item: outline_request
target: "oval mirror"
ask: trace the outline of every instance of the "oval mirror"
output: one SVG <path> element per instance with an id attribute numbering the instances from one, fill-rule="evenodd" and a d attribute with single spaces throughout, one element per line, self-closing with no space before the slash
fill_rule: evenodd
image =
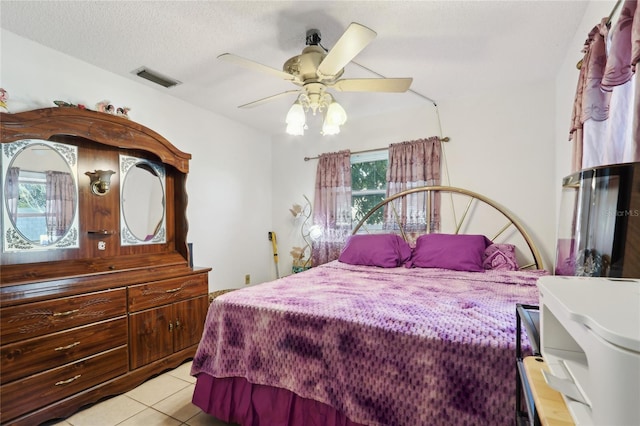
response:
<path id="1" fill-rule="evenodd" d="M 166 242 L 165 211 L 165 173 L 163 165 L 129 156 L 120 155 L 120 167 L 123 178 L 121 189 L 121 245 L 127 245 L 162 243 Z"/>
<path id="2" fill-rule="evenodd" d="M 43 140 L 22 140 L 2 145 L 3 207 L 4 243 L 3 248 L 6 252 L 79 247 L 78 228 L 77 147 Z"/>

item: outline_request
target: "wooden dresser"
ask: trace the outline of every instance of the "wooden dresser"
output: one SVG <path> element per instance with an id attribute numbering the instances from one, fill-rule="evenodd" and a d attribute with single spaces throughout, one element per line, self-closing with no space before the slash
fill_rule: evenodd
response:
<path id="1" fill-rule="evenodd" d="M 10 210 L 9 170 L 23 147 L 15 141 L 46 151 L 49 144 L 62 144 L 63 149 L 72 148 L 69 161 L 75 174 L 77 220 L 43 246 L 23 232 L 19 220 L 3 211 L 2 245 L 0 282 L 0 424 L 32 425 L 71 415 L 81 407 L 106 397 L 128 391 L 144 381 L 193 357 L 202 332 L 208 305 L 208 268 L 190 267 L 186 215 L 187 196 L 185 186 L 190 155 L 182 152 L 152 130 L 121 117 L 69 107 L 44 109 L 16 114 L 1 114 L 0 141 L 5 152 L 3 168 L 3 209 Z M 130 237 L 122 187 L 129 180 L 123 160 L 139 159 L 144 168 L 152 164 L 160 170 L 162 195 L 161 220 L 149 234 L 138 238 Z M 92 193 L 89 172 L 101 169 L 113 171 L 108 193 Z"/>

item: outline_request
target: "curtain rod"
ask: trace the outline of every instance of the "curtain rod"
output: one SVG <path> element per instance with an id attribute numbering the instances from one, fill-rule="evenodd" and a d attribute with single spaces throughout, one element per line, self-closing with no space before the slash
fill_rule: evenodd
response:
<path id="1" fill-rule="evenodd" d="M 607 24 L 609 24 L 612 20 L 614 15 L 621 4 L 622 2 L 622 0 L 618 0 L 614 6 L 610 14 L 609 15 Z"/>
<path id="2" fill-rule="evenodd" d="M 379 148 L 356 151 L 350 152 L 350 154 L 357 154 L 373 152 L 379 151 L 386 150 L 389 148 L 387 147 L 383 148 Z M 307 161 L 320 158 L 320 156 L 316 156 L 312 157 L 304 157 L 304 161 Z M 451 138 L 447 137 L 443 137 L 445 138 L 440 138 L 438 139 L 442 142 L 449 142 Z"/>

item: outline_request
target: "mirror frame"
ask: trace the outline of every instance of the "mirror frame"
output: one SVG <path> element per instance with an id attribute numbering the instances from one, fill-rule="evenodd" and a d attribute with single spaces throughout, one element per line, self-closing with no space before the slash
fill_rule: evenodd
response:
<path id="1" fill-rule="evenodd" d="M 2 206 L 2 222 L 4 235 L 2 248 L 4 252 L 26 252 L 50 250 L 79 248 L 79 197 L 77 171 L 78 150 L 76 146 L 39 139 L 23 139 L 2 145 L 2 186 L 0 190 Z M 71 173 L 76 195 L 72 222 L 63 236 L 53 243 L 48 245 L 37 244 L 25 238 L 8 215 L 5 197 L 5 184 L 7 171 L 17 156 L 27 148 L 34 145 L 46 145 L 63 158 Z"/>
<path id="2" fill-rule="evenodd" d="M 173 262 L 188 264 L 190 255 L 187 239 L 189 232 L 187 183 L 191 154 L 183 151 L 157 132 L 135 121 L 114 115 L 73 107 L 62 107 L 54 106 L 13 113 L 0 112 L 0 146 L 24 139 L 39 139 L 59 142 L 78 146 L 78 161 L 80 248 L 72 250 L 34 250 L 16 253 L 5 253 L 0 243 L 0 289 L 17 283 L 67 275 L 114 271 L 138 265 L 148 266 L 169 259 Z M 103 197 L 94 196 L 85 184 L 84 172 L 106 167 L 119 172 L 118 153 L 133 155 L 162 163 L 166 171 L 166 199 L 167 243 L 124 247 L 120 245 L 119 200 L 120 175 L 115 176 L 112 189 L 113 194 Z M 95 207 L 108 209 L 109 215 L 104 217 L 93 215 Z M 113 241 L 103 252 L 98 243 L 107 237 Z"/>
<path id="3" fill-rule="evenodd" d="M 166 243 L 166 213 L 167 209 L 166 202 L 166 174 L 164 165 L 145 159 L 119 154 L 119 163 L 121 180 L 120 189 L 120 210 L 121 246 L 129 246 Z M 156 174 L 161 184 L 163 209 L 160 223 L 154 236 L 149 240 L 142 240 L 135 236 L 128 227 L 125 215 L 124 196 L 124 189 L 127 182 L 128 173 L 131 169 L 140 164 L 144 164 L 150 167 Z"/>

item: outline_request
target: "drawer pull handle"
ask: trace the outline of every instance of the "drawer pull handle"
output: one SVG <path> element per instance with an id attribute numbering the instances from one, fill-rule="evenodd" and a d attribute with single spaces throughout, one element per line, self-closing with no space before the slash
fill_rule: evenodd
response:
<path id="1" fill-rule="evenodd" d="M 181 287 L 177 287 L 179 288 L 169 289 L 171 290 L 166 290 L 166 293 L 173 293 L 177 292 L 181 290 Z"/>
<path id="2" fill-rule="evenodd" d="M 52 316 L 66 316 L 70 315 L 79 311 L 79 309 L 73 309 L 75 310 L 71 310 L 64 312 L 53 313 Z"/>
<path id="3" fill-rule="evenodd" d="M 181 326 L 181 324 L 179 320 L 176 320 L 176 329 L 179 329 Z"/>
<path id="4" fill-rule="evenodd" d="M 81 377 L 81 375 L 77 375 L 73 377 L 72 378 L 55 383 L 55 386 L 64 385 L 65 385 L 74 381 Z"/>
<path id="5" fill-rule="evenodd" d="M 66 346 L 64 346 L 58 347 L 53 350 L 57 351 L 62 351 L 67 350 L 79 345 L 81 343 L 79 342 L 75 342 Z"/>
<path id="6" fill-rule="evenodd" d="M 174 327 L 173 323 L 171 321 L 169 324 L 169 332 L 172 332 Z"/>

